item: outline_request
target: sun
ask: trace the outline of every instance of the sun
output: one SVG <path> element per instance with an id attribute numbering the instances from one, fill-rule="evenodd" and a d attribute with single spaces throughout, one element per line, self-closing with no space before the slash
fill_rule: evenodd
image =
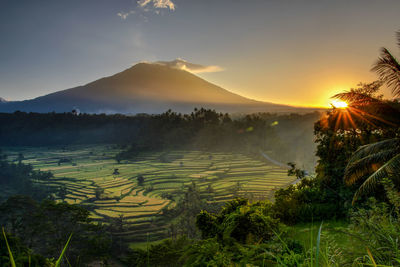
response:
<path id="1" fill-rule="evenodd" d="M 348 103 L 347 103 L 343 101 L 337 100 L 332 100 L 330 104 L 335 108 L 337 108 L 344 109 L 348 107 Z"/>

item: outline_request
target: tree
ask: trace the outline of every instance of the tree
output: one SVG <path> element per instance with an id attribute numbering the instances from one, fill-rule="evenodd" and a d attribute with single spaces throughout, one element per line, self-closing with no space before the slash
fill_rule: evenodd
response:
<path id="1" fill-rule="evenodd" d="M 359 154 L 353 158 L 353 154 L 360 147 L 396 137 L 396 133 L 400 124 L 400 108 L 397 102 L 388 100 L 384 100 L 379 90 L 383 83 L 379 80 L 371 83 L 360 83 L 357 88 L 338 94 L 332 97 L 348 102 L 348 107 L 345 109 L 334 109 L 328 112 L 327 116 L 316 123 L 315 128 L 316 139 L 319 144 L 317 148 L 317 155 L 320 158 L 316 169 L 317 177 L 321 179 L 321 184 L 328 189 L 328 194 L 334 193 L 337 197 L 333 198 L 331 202 L 339 202 L 341 199 L 353 196 L 357 189 L 357 185 L 368 173 L 365 169 L 361 172 L 359 169 L 364 164 L 364 168 L 368 168 L 368 161 L 355 162 L 368 155 L 364 154 Z M 377 156 L 367 158 L 369 163 L 380 164 Z M 349 185 L 355 185 L 351 189 Z M 357 192 L 357 195 L 364 190 Z M 381 156 L 380 160 L 384 160 Z M 360 176 L 357 177 L 357 172 Z M 369 150 L 362 150 L 366 152 Z"/>
<path id="2" fill-rule="evenodd" d="M 18 163 L 20 164 L 23 162 L 21 161 L 25 159 L 25 158 L 23 154 L 21 153 L 19 153 L 17 159 Z"/>
<path id="3" fill-rule="evenodd" d="M 145 180 L 143 176 L 141 175 L 140 175 L 137 177 L 137 181 L 139 186 L 143 186 Z"/>
<path id="4" fill-rule="evenodd" d="M 7 156 L 1 148 L 0 149 L 0 160 L 4 160 L 2 159 L 6 160 L 7 158 Z"/>
<path id="5" fill-rule="evenodd" d="M 400 65 L 398 61 L 387 48 L 381 48 L 381 54 L 377 61 L 374 65 L 372 69 L 373 71 L 377 72 L 381 80 L 385 82 L 392 91 L 394 97 L 400 97 Z M 396 32 L 398 46 L 400 47 L 400 31 Z"/>
<path id="6" fill-rule="evenodd" d="M 60 199 L 64 202 L 65 199 L 67 194 L 68 194 L 68 193 L 67 189 L 65 185 L 64 185 L 60 187 L 58 191 L 58 195 Z"/>
<path id="7" fill-rule="evenodd" d="M 344 179 L 348 185 L 352 185 L 367 175 L 369 175 L 363 182 L 356 192 L 353 198 L 353 204 L 362 194 L 370 191 L 377 186 L 378 182 L 384 178 L 390 178 L 399 181 L 400 177 L 400 138 L 393 138 L 360 147 L 352 156 L 346 168 Z"/>
<path id="8" fill-rule="evenodd" d="M 22 194 L 31 196 L 37 200 L 40 200 L 47 197 L 51 190 L 50 188 L 44 186 L 40 183 L 36 183 L 33 181 L 45 181 L 52 177 L 52 173 L 48 172 L 44 172 L 33 170 L 33 167 L 31 165 L 22 163 L 15 164 L 5 160 L 0 160 L 0 186 L 6 186 L 12 188 L 15 194 Z M 0 203 L 8 197 L 10 193 L 4 192 L 0 197 Z"/>
<path id="9" fill-rule="evenodd" d="M 104 189 L 100 187 L 96 187 L 95 191 L 95 195 L 96 199 L 101 199 L 102 194 L 104 193 Z"/>
<path id="10" fill-rule="evenodd" d="M 390 178 L 399 182 L 400 174 L 400 139 L 396 137 L 360 147 L 353 155 L 350 159 L 345 171 L 344 178 L 347 184 L 351 185 L 366 177 L 366 178 L 356 192 L 353 198 L 353 204 L 362 194 L 367 192 L 377 186 L 378 182 L 384 178 Z M 382 81 L 386 83 L 388 87 L 392 89 L 392 93 L 394 97 L 400 97 L 400 65 L 396 58 L 386 48 L 382 48 L 381 55 L 371 70 L 376 71 Z M 400 109 L 397 101 L 385 102 L 380 99 L 370 99 L 366 104 L 368 105 L 385 104 L 382 109 L 387 111 L 392 117 L 399 118 L 400 113 Z M 394 128 L 394 132 L 398 132 L 400 124 L 398 121 L 393 122 L 389 121 L 388 127 Z M 379 117 L 380 114 L 373 114 L 382 121 L 387 122 L 387 116 L 383 116 Z M 400 32 L 396 32 L 398 44 L 400 48 Z M 353 102 L 356 97 L 353 96 L 348 99 Z M 340 98 L 346 97 L 345 95 Z"/>
<path id="11" fill-rule="evenodd" d="M 301 179 L 305 177 L 306 175 L 306 174 L 305 170 L 303 170 L 296 168 L 296 164 L 292 162 L 289 162 L 288 164 L 290 167 L 287 174 L 289 175 L 287 176 L 296 176 L 297 179 Z"/>
<path id="12" fill-rule="evenodd" d="M 267 201 L 263 202 L 257 202 L 253 204 L 249 204 L 247 200 L 242 198 L 238 198 L 227 203 L 220 213 L 214 214 L 203 211 L 196 216 L 196 225 L 201 232 L 203 239 L 216 237 L 221 240 L 227 241 L 233 239 L 242 244 L 253 244 L 263 242 L 267 242 L 277 234 L 275 233 L 281 233 L 281 228 L 282 226 L 279 219 L 275 218 L 274 212 L 272 208 L 272 203 Z"/>
<path id="13" fill-rule="evenodd" d="M 78 205 L 71 205 L 67 203 L 59 203 L 49 200 L 45 200 L 39 203 L 28 197 L 22 196 L 15 196 L 10 198 L 5 202 L 0 205 L 0 225 L 4 226 L 6 230 L 22 240 L 23 244 L 31 249 L 47 258 L 58 257 L 70 234 L 75 233 L 68 249 L 68 259 L 73 266 L 79 266 L 78 261 L 81 263 L 87 263 L 97 259 L 107 258 L 110 250 L 111 240 L 104 227 L 98 224 L 95 226 L 89 216 L 89 211 Z M 0 247 L 4 247 L 2 243 Z"/>
<path id="14" fill-rule="evenodd" d="M 400 154 L 399 139 L 390 137 L 396 136 L 400 123 L 400 108 L 396 102 L 387 100 L 383 100 L 381 95 L 377 95 L 378 90 L 381 85 L 378 81 L 370 84 L 362 84 L 361 88 L 351 90 L 334 96 L 336 98 L 340 99 L 349 103 L 347 114 L 355 114 L 352 128 L 359 129 L 361 134 L 375 136 L 371 141 L 365 143 L 355 151 L 349 159 L 344 174 L 344 180 L 347 185 L 353 185 L 362 181 L 362 185 L 358 188 L 353 197 L 353 204 L 363 194 L 377 186 L 379 180 L 386 177 L 391 178 L 396 178 L 395 172 L 399 173 Z"/>

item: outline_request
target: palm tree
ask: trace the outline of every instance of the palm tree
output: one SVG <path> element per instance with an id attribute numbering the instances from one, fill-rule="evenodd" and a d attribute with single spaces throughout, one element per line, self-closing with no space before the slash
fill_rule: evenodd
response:
<path id="1" fill-rule="evenodd" d="M 400 97 L 400 65 L 398 61 L 387 48 L 381 48 L 381 54 L 376 63 L 373 65 L 372 70 L 378 73 L 380 79 L 386 83 L 388 87 L 392 89 L 392 93 L 394 97 Z M 396 32 L 397 39 L 397 43 L 400 49 L 400 31 Z"/>
<path id="2" fill-rule="evenodd" d="M 350 185 L 360 180 L 367 175 L 370 174 L 358 189 L 353 198 L 353 204 L 363 194 L 371 191 L 379 182 L 382 178 L 389 178 L 393 180 L 399 180 L 400 176 L 400 138 L 393 138 L 375 143 L 362 146 L 354 153 L 349 161 L 345 171 L 344 179 L 346 184 Z"/>
<path id="3" fill-rule="evenodd" d="M 353 184 L 360 180 L 368 175 L 353 197 L 353 204 L 361 195 L 370 191 L 384 178 L 388 178 L 394 180 L 399 180 L 400 176 L 400 138 L 396 137 L 375 143 L 362 146 L 352 155 L 345 170 L 344 181 L 349 185 Z M 400 65 L 396 58 L 392 55 L 388 49 L 382 47 L 381 55 L 373 66 L 372 70 L 378 73 L 380 78 L 388 87 L 392 89 L 392 93 L 394 97 L 400 97 Z M 343 100 L 353 101 L 367 105 L 376 105 L 376 104 L 390 113 L 393 111 L 400 112 L 395 109 L 380 99 L 370 98 L 357 92 L 348 92 L 334 96 Z M 400 48 L 400 31 L 396 33 L 398 44 Z M 392 125 L 398 129 L 399 125 Z"/>

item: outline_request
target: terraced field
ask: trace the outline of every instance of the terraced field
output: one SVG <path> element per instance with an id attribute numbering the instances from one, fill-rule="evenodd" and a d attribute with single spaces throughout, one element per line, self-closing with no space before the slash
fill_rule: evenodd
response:
<path id="1" fill-rule="evenodd" d="M 263 161 L 239 154 L 219 153 L 210 153 L 198 151 L 174 151 L 166 153 L 154 153 L 144 154 L 132 161 L 122 161 L 119 165 L 115 160 L 115 155 L 121 150 L 113 146 L 78 146 L 65 148 L 6 148 L 5 151 L 9 156 L 10 161 L 16 159 L 19 153 L 23 153 L 25 158 L 24 163 L 29 163 L 36 169 L 53 172 L 54 177 L 43 186 L 65 187 L 67 192 L 65 199 L 68 203 L 85 205 L 91 212 L 94 220 L 108 223 L 119 218 L 123 214 L 124 230 L 119 235 L 126 242 L 140 242 L 146 240 L 149 232 L 149 240 L 157 240 L 168 236 L 168 223 L 161 214 L 163 208 L 175 205 L 173 201 L 162 197 L 163 193 L 177 194 L 194 181 L 198 187 L 205 191 L 211 186 L 213 190 L 212 198 L 208 197 L 208 201 L 217 203 L 224 202 L 238 196 L 243 196 L 253 199 L 261 199 L 271 197 L 274 190 L 289 184 L 295 179 L 286 175 L 286 170 Z M 144 179 L 143 185 L 139 185 L 137 177 L 141 175 Z"/>

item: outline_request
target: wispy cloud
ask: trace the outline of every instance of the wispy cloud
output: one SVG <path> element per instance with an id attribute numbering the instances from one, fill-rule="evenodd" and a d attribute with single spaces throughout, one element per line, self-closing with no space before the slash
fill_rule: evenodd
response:
<path id="1" fill-rule="evenodd" d="M 140 7 L 145 7 L 150 4 L 152 3 L 154 8 L 159 8 L 164 9 L 175 10 L 175 4 L 170 0 L 140 0 L 137 2 Z"/>
<path id="2" fill-rule="evenodd" d="M 137 13 L 134 11 L 136 10 L 132 10 L 128 12 L 120 12 L 116 14 L 120 17 L 122 18 L 120 19 L 126 20 L 129 15 Z"/>
<path id="3" fill-rule="evenodd" d="M 116 14 L 123 20 L 126 20 L 130 15 L 134 14 L 139 13 L 139 16 L 145 18 L 143 19 L 147 20 L 147 17 L 143 14 L 151 11 L 158 15 L 159 14 L 161 13 L 160 10 L 165 9 L 173 11 L 175 10 L 175 4 L 170 0 L 138 0 L 137 2 L 137 6 L 136 10 L 131 10 L 127 12 L 120 12 Z"/>
<path id="4" fill-rule="evenodd" d="M 174 68 L 183 70 L 194 73 L 204 73 L 215 72 L 224 71 L 222 70 L 224 69 L 219 66 L 213 65 L 203 65 L 187 62 L 186 60 L 178 58 L 172 61 L 159 61 L 154 63 L 157 64 L 168 66 Z"/>

